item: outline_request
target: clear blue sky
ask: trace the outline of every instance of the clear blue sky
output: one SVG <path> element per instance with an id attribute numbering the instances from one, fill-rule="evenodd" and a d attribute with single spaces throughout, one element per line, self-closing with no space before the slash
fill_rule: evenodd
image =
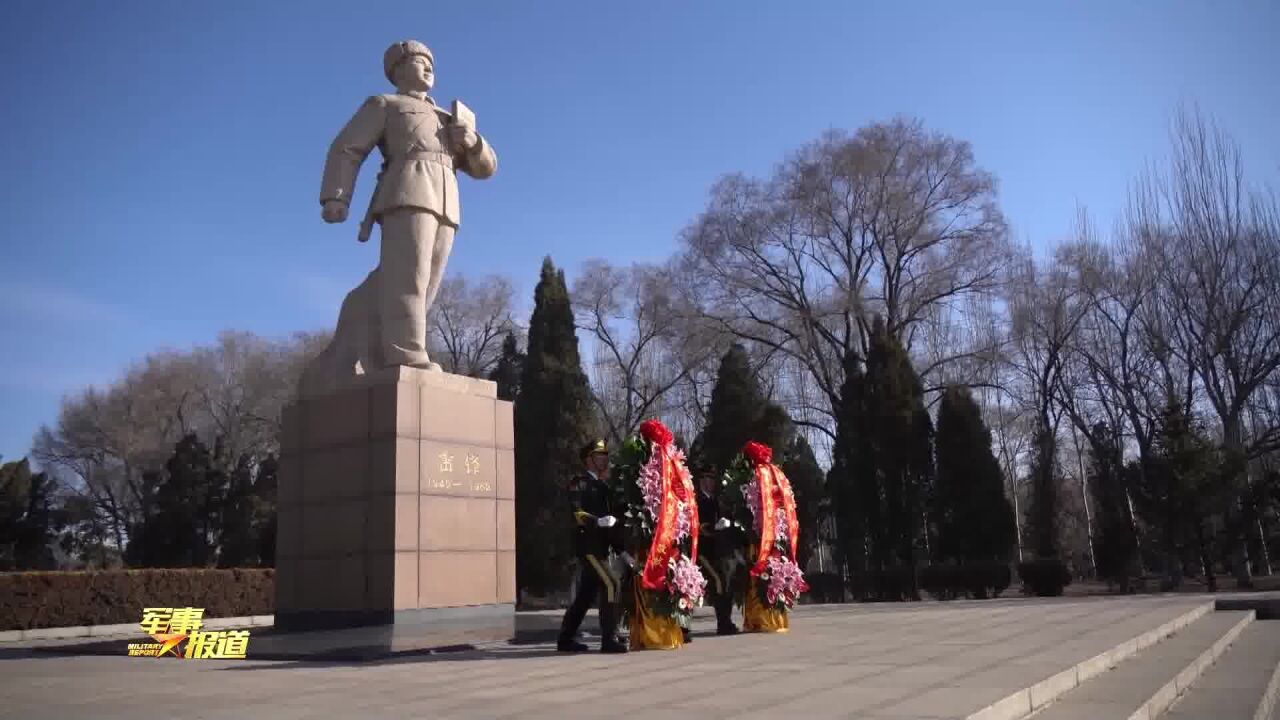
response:
<path id="1" fill-rule="evenodd" d="M 376 248 L 355 243 L 356 222 L 327 227 L 319 220 L 317 194 L 324 153 L 332 137 L 366 96 L 387 91 L 380 59 L 390 41 L 423 39 L 437 54 L 437 101 L 466 100 L 499 154 L 499 172 L 488 182 L 462 181 L 464 219 L 449 270 L 473 276 L 496 271 L 514 277 L 526 302 L 543 254 L 574 271 L 589 256 L 658 260 L 674 250 L 676 233 L 703 207 L 709 185 L 724 172 L 767 173 L 787 152 L 832 127 L 851 128 L 904 113 L 973 144 L 979 164 L 998 175 L 1003 206 L 1020 240 L 1047 244 L 1067 233 L 1078 201 L 1109 228 L 1133 175 L 1165 150 L 1169 116 L 1180 102 L 1196 102 L 1239 139 L 1254 177 L 1275 183 L 1280 167 L 1280 5 L 1272 1 L 1000 2 L 395 2 L 116 2 L 8 0 L 0 30 L 0 161 L 4 163 L 0 210 L 0 453 L 8 460 L 23 456 L 39 423 L 55 421 L 60 398 L 90 383 L 106 384 L 151 350 L 208 343 L 227 327 L 273 336 L 332 326 L 341 297 L 376 262 Z M 354 207 L 363 209 L 377 161 L 362 174 Z"/>

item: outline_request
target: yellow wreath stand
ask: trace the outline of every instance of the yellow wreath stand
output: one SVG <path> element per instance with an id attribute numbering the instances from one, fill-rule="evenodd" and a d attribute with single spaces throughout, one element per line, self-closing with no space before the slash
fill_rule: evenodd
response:
<path id="1" fill-rule="evenodd" d="M 651 609 L 650 592 L 643 589 L 642 584 L 637 576 L 630 582 L 632 595 L 628 621 L 630 650 L 667 650 L 681 648 L 684 643 L 682 630 L 676 620 L 668 616 L 660 616 Z M 642 556 L 637 566 L 643 567 L 644 560 Z"/>
<path id="2" fill-rule="evenodd" d="M 773 633 L 778 632 L 787 632 L 789 628 L 789 620 L 787 611 L 767 607 L 761 599 L 760 581 L 755 577 L 748 575 L 749 579 L 747 584 L 743 606 L 743 632 Z M 756 557 L 757 546 L 753 543 L 749 548 L 749 557 Z"/>
<path id="3" fill-rule="evenodd" d="M 747 632 L 773 633 L 789 631 L 789 620 L 787 611 L 766 607 L 760 598 L 759 580 L 752 576 L 749 581 L 743 611 L 744 625 L 743 630 Z"/>

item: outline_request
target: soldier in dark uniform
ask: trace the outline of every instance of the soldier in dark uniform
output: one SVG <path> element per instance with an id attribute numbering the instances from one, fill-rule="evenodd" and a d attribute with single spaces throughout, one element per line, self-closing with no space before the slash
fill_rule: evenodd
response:
<path id="1" fill-rule="evenodd" d="M 588 646 L 574 639 L 588 609 L 599 599 L 599 617 L 602 635 L 601 651 L 607 653 L 626 653 L 628 648 L 617 638 L 617 624 L 620 583 L 607 569 L 607 556 L 610 548 L 622 555 L 623 549 L 619 533 L 613 529 L 619 523 L 612 509 L 612 491 L 606 482 L 609 472 L 608 446 L 604 440 L 597 440 L 582 448 L 581 455 L 585 468 L 570 481 L 569 492 L 574 528 L 575 551 L 580 568 L 576 595 L 564 617 L 556 649 L 565 652 L 582 652 L 588 650 Z"/>
<path id="2" fill-rule="evenodd" d="M 728 520 L 722 516 L 718 498 L 716 478 L 709 470 L 700 468 L 697 501 L 701 529 L 699 539 L 699 554 L 698 563 L 707 582 L 706 592 L 715 609 L 717 621 L 717 635 L 736 635 L 740 630 L 732 623 L 733 594 L 731 586 L 731 567 L 728 559 L 733 555 L 735 540 Z"/>

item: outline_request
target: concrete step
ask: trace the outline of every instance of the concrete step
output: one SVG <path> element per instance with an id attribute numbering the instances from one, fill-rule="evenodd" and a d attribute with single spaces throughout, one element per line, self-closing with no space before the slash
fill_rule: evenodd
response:
<path id="1" fill-rule="evenodd" d="M 1141 651 L 1107 671 L 1065 693 L 1032 716 L 1038 720 L 1070 720 L 1126 718 L 1130 720 L 1154 720 L 1218 658 L 1256 618 L 1253 610 L 1208 613 L 1168 638 Z"/>
<path id="2" fill-rule="evenodd" d="M 1125 640 L 1096 655 L 1080 658 L 1073 664 L 1014 692 L 966 716 L 965 720 L 1024 720 L 1064 694 L 1105 673 L 1124 661 L 1179 632 L 1213 611 L 1213 602 L 1206 602 L 1193 607 L 1157 626 Z"/>
<path id="3" fill-rule="evenodd" d="M 1163 717 L 1172 720 L 1200 720 L 1207 717 L 1216 720 L 1269 720 L 1276 708 L 1277 697 L 1280 693 L 1280 621 L 1254 622 L 1246 627 L 1232 645 L 1173 705 Z"/>
<path id="4" fill-rule="evenodd" d="M 1267 592 L 1257 592 L 1226 594 L 1215 599 L 1215 609 L 1220 611 L 1225 610 L 1256 610 L 1257 620 L 1271 620 L 1280 619 L 1280 592 L 1271 591 Z"/>

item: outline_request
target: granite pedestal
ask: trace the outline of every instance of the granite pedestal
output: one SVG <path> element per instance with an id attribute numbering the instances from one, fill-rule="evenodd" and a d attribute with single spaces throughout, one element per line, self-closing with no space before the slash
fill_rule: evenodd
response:
<path id="1" fill-rule="evenodd" d="M 461 637 L 484 643 L 513 636 L 515 591 L 514 448 L 512 403 L 497 399 L 494 382 L 398 366 L 357 378 L 349 387 L 321 395 L 303 396 L 284 410 L 280 462 L 275 627 L 286 632 L 365 628 L 361 633 L 343 633 L 355 644 L 385 645 L 390 650 L 458 644 Z"/>

